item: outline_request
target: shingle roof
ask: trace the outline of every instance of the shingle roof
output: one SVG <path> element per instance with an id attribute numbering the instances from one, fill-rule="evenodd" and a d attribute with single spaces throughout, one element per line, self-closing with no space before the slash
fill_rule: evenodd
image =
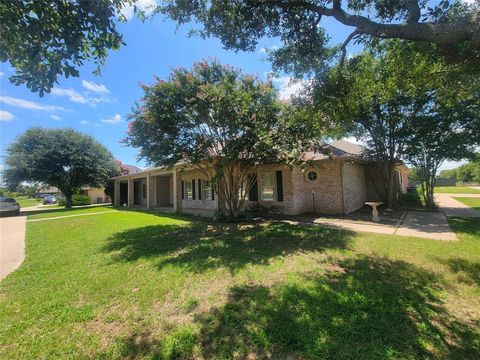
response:
<path id="1" fill-rule="evenodd" d="M 365 149 L 361 145 L 355 144 L 345 140 L 339 140 L 331 142 L 328 146 L 331 152 L 330 154 L 326 154 L 313 151 L 308 151 L 303 154 L 303 159 L 307 161 L 311 161 L 327 159 L 333 157 L 333 158 L 346 157 L 351 157 L 364 158 L 364 153 Z"/>

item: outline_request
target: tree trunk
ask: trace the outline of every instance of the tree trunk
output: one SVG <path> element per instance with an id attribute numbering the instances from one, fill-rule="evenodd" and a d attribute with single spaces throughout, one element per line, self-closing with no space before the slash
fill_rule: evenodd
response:
<path id="1" fill-rule="evenodd" d="M 385 161 L 382 166 L 383 167 L 382 172 L 384 178 L 383 178 L 385 201 L 388 209 L 393 209 L 396 203 L 395 175 L 395 168 L 394 164 L 390 161 Z"/>
<path id="2" fill-rule="evenodd" d="M 66 204 L 65 203 L 65 208 L 72 208 L 72 194 L 65 194 Z"/>

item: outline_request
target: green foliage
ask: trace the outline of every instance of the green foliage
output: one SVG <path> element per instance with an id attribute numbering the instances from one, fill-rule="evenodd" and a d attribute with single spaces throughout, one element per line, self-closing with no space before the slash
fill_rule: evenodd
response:
<path id="1" fill-rule="evenodd" d="M 16 74 L 10 77 L 10 81 L 16 85 L 24 84 L 33 92 L 38 92 L 41 96 L 49 92 L 60 76 L 71 77 L 79 77 L 79 68 L 85 61 L 91 61 L 97 65 L 96 74 L 104 63 L 109 50 L 118 50 L 123 43 L 122 35 L 116 29 L 118 14 L 124 6 L 131 5 L 137 0 L 100 0 L 92 1 L 70 0 L 52 0 L 46 1 L 26 0 L 21 1 L 1 0 L 0 5 L 0 50 L 0 62 L 8 61 L 16 70 Z"/>
<path id="2" fill-rule="evenodd" d="M 75 194 L 73 195 L 72 196 L 72 206 L 91 205 L 91 199 L 87 195 L 79 194 Z M 58 205 L 65 206 L 66 204 L 66 198 L 64 197 L 58 197 L 57 200 Z"/>
<path id="3" fill-rule="evenodd" d="M 455 178 L 457 181 L 466 183 L 471 182 L 480 182 L 480 155 L 478 152 L 475 156 L 474 160 L 471 161 L 454 169 L 449 170 L 445 170 L 440 173 L 440 177 Z"/>
<path id="4" fill-rule="evenodd" d="M 346 44 L 351 41 L 366 44 L 381 38 L 403 39 L 436 44 L 438 54 L 444 54 L 452 62 L 479 70 L 478 61 L 480 54 L 480 47 L 473 34 L 479 31 L 478 17 L 479 9 L 478 5 L 443 0 L 433 4 L 425 0 L 412 1 L 370 0 L 338 1 L 315 0 L 311 1 L 256 1 L 246 0 L 232 1 L 215 0 L 211 1 L 164 1 L 159 10 L 179 24 L 190 24 L 193 19 L 202 27 L 193 31 L 203 36 L 214 36 L 219 38 L 227 49 L 253 51 L 260 42 L 267 37 L 279 39 L 282 45 L 268 54 L 276 70 L 284 70 L 300 76 L 310 72 L 321 74 L 336 56 L 345 56 Z M 341 46 L 332 46 L 329 42 L 330 38 L 328 33 L 333 20 L 351 28 L 352 33 Z"/>
<path id="5" fill-rule="evenodd" d="M 68 207 L 71 196 L 82 186 L 101 187 L 112 177 L 119 173 L 118 167 L 109 151 L 92 137 L 70 129 L 58 129 L 50 130 L 42 128 L 30 128 L 16 139 L 7 149 L 5 159 L 5 169 L 3 173 L 4 181 L 12 187 L 22 182 L 38 182 L 57 187 L 66 196 Z"/>
<path id="6" fill-rule="evenodd" d="M 313 130 L 314 126 L 312 122 L 301 122 L 303 118 L 277 100 L 277 93 L 271 82 L 263 82 L 252 76 L 243 74 L 229 66 L 224 66 L 215 61 L 195 63 L 191 71 L 183 68 L 174 70 L 166 81 L 158 79 L 150 86 L 142 85 L 145 94 L 130 116 L 129 130 L 125 142 L 129 145 L 139 148 L 141 157 L 158 166 L 172 166 L 179 163 L 199 168 L 207 178 L 214 182 L 215 192 L 222 192 L 221 198 L 226 200 L 227 209 L 231 216 L 236 217 L 250 186 L 247 175 L 256 173 L 260 164 L 265 163 L 280 162 L 289 163 L 300 159 L 300 155 L 305 148 L 314 144 L 320 133 Z M 245 192 L 239 198 L 239 190 L 242 185 Z"/>
<path id="7" fill-rule="evenodd" d="M 400 159 L 405 159 L 416 168 L 416 173 L 425 187 L 425 200 L 429 206 L 433 206 L 433 190 L 435 177 L 439 166 L 446 160 L 457 160 L 471 156 L 476 144 L 480 143 L 480 108 L 480 77 L 466 74 L 458 67 L 447 64 L 441 57 L 436 56 L 432 46 L 420 46 L 412 42 L 396 41 L 379 42 L 368 51 L 348 60 L 344 67 L 338 66 L 330 71 L 324 78 L 312 83 L 312 105 L 318 107 L 330 121 L 352 133 L 365 142 L 371 156 L 385 168 L 382 174 L 387 203 L 391 204 L 394 195 L 393 168 Z"/>
<path id="8" fill-rule="evenodd" d="M 439 176 L 440 178 L 447 179 L 457 179 L 457 170 L 455 169 L 451 169 L 449 170 L 444 170 L 440 171 Z"/>

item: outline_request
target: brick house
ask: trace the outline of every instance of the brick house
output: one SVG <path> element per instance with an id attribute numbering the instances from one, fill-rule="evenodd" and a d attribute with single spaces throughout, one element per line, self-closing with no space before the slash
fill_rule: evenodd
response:
<path id="1" fill-rule="evenodd" d="M 304 169 L 278 164 L 263 165 L 257 177 L 256 182 L 248 194 L 245 206 L 257 202 L 274 212 L 292 215 L 307 213 L 330 214 L 347 214 L 362 207 L 366 201 L 381 200 L 381 194 L 375 162 L 364 159 L 362 147 L 344 140 L 340 140 L 330 143 L 331 155 L 325 155 L 309 151 L 303 155 L 308 164 Z M 115 177 L 115 206 L 139 207 L 167 211 L 207 215 L 213 214 L 219 205 L 211 184 L 199 170 L 179 165 L 172 168 L 151 168 L 135 173 Z M 401 165 L 396 168 L 396 182 L 398 193 L 405 193 L 408 181 L 408 167 Z"/>

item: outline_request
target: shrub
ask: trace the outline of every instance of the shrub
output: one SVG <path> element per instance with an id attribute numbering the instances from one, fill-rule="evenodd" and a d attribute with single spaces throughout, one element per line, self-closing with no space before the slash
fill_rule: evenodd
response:
<path id="1" fill-rule="evenodd" d="M 72 206 L 89 205 L 91 204 L 91 198 L 86 195 L 80 194 L 76 194 L 72 196 Z"/>
<path id="2" fill-rule="evenodd" d="M 91 199 L 87 195 L 79 194 L 74 194 L 72 197 L 72 206 L 90 205 L 91 203 Z M 58 197 L 57 200 L 58 205 L 64 206 L 66 205 L 66 201 L 65 197 Z"/>

